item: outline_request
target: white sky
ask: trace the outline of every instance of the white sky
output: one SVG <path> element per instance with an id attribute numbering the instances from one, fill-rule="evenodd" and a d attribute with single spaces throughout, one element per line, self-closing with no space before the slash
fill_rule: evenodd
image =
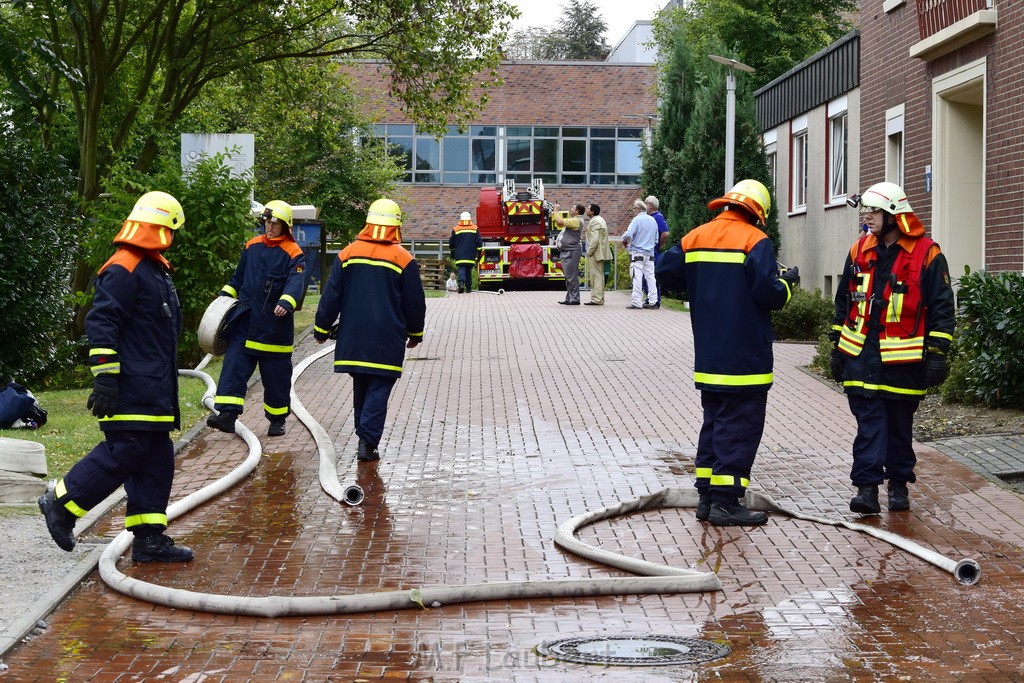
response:
<path id="1" fill-rule="evenodd" d="M 595 5 L 608 26 L 605 37 L 609 47 L 614 47 L 625 34 L 635 21 L 653 19 L 656 13 L 666 4 L 668 0 L 589 0 Z M 522 14 L 521 18 L 514 23 L 513 30 L 535 27 L 554 28 L 563 14 L 562 6 L 569 3 L 564 0 L 508 0 L 509 4 L 517 6 Z"/>

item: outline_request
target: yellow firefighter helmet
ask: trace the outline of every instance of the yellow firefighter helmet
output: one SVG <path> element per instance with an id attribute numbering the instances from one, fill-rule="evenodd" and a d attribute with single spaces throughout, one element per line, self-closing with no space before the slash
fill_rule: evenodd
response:
<path id="1" fill-rule="evenodd" d="M 185 222 L 184 214 L 180 204 L 172 195 L 159 191 L 151 191 L 139 198 L 127 220 L 158 225 L 174 230 L 181 228 Z"/>
<path id="2" fill-rule="evenodd" d="M 709 209 L 722 208 L 730 204 L 736 204 L 742 206 L 751 212 L 757 219 L 760 224 L 764 225 L 770 212 L 771 206 L 771 197 L 766 187 L 761 182 L 751 179 L 744 179 L 735 184 L 732 189 L 722 197 L 712 200 L 708 205 Z"/>

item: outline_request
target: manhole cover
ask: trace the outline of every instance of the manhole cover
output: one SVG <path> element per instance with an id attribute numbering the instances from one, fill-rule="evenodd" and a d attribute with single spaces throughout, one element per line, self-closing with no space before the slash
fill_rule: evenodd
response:
<path id="1" fill-rule="evenodd" d="M 728 655 L 732 650 L 727 646 L 698 639 L 656 635 L 639 636 L 570 638 L 542 644 L 536 649 L 541 655 L 564 661 L 576 663 L 635 666 L 663 666 L 700 663 L 714 660 Z"/>

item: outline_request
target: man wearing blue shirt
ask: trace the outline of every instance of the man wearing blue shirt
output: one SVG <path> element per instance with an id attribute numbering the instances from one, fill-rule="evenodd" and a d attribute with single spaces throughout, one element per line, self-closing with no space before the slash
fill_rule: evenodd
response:
<path id="1" fill-rule="evenodd" d="M 644 200 L 647 207 L 647 213 L 656 221 L 658 228 L 658 240 L 655 247 L 654 262 L 656 268 L 663 248 L 669 237 L 669 228 L 666 220 L 660 209 L 660 202 L 656 196 L 650 195 Z M 660 308 L 660 290 L 657 294 L 657 301 L 654 308 Z"/>
<path id="2" fill-rule="evenodd" d="M 654 252 L 658 239 L 658 227 L 654 218 L 647 214 L 647 206 L 644 201 L 637 199 L 633 208 L 638 212 L 623 235 L 622 242 L 630 255 L 630 275 L 632 279 L 632 289 L 630 309 L 655 308 L 657 304 L 657 288 L 654 269 Z M 647 284 L 647 302 L 644 303 L 643 285 Z"/>

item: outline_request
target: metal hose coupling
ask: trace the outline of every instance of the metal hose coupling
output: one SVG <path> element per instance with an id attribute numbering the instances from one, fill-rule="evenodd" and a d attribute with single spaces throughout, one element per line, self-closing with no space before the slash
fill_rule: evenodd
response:
<path id="1" fill-rule="evenodd" d="M 346 505 L 353 506 L 358 506 L 364 501 L 364 490 L 358 485 L 353 484 L 345 488 L 343 494 L 343 501 Z"/>
<path id="2" fill-rule="evenodd" d="M 953 574 L 956 580 L 963 585 L 975 585 L 980 580 L 981 570 L 980 566 L 974 559 L 962 559 L 954 566 Z"/>

